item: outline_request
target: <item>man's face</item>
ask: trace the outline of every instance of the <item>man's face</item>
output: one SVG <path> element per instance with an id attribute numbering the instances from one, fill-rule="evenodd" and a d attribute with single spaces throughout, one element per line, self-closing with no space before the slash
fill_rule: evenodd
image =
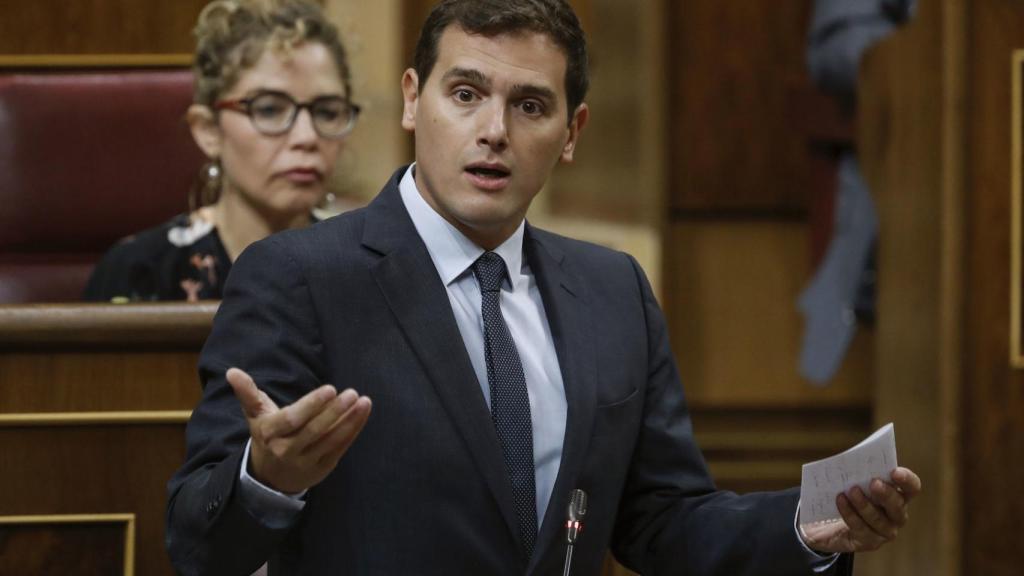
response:
<path id="1" fill-rule="evenodd" d="M 448 27 L 439 41 L 437 61 L 424 86 L 412 68 L 403 77 L 404 112 L 402 126 L 416 134 L 416 183 L 423 197 L 439 214 L 483 248 L 492 249 L 509 237 L 520 224 L 533 198 L 544 185 L 557 161 L 570 162 L 580 132 L 589 115 L 585 104 L 579 106 L 568 124 L 565 78 L 567 63 L 564 51 L 546 35 L 526 32 L 490 37 L 468 34 L 456 26 Z"/>

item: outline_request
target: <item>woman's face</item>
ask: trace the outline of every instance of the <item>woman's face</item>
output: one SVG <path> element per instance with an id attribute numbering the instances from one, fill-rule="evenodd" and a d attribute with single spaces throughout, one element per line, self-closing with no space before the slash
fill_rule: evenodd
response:
<path id="1" fill-rule="evenodd" d="M 224 180 L 224 194 L 238 194 L 260 212 L 271 218 L 290 219 L 311 211 L 326 193 L 325 181 L 332 172 L 344 140 L 322 138 L 314 129 L 309 109 L 301 109 L 290 130 L 278 135 L 269 136 L 258 131 L 246 114 L 228 110 L 219 111 L 220 157 Z M 253 67 L 242 72 L 237 83 L 220 96 L 221 100 L 244 99 L 265 91 L 283 92 L 300 104 L 324 96 L 347 96 L 331 53 L 323 44 L 308 42 L 299 45 L 285 55 L 268 48 Z"/>

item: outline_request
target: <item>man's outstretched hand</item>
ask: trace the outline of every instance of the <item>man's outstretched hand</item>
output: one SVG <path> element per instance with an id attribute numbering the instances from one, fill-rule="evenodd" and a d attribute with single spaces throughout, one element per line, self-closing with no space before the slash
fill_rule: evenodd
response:
<path id="1" fill-rule="evenodd" d="M 339 394 L 332 385 L 324 385 L 310 392 L 291 405 L 280 408 L 261 390 L 247 373 L 237 368 L 230 368 L 225 375 L 241 405 L 249 426 L 252 441 L 249 459 L 249 474 L 257 481 L 280 492 L 293 494 L 301 492 L 321 482 L 336 465 L 364 427 L 371 411 L 371 402 L 368 397 L 360 396 L 352 389 L 347 389 Z"/>
<path id="2" fill-rule="evenodd" d="M 875 478 L 870 485 L 871 499 L 856 486 L 837 497 L 837 506 L 843 520 L 835 522 L 801 525 L 800 530 L 808 547 L 824 554 L 874 551 L 895 538 L 908 519 L 908 504 L 921 490 L 921 480 L 915 473 L 906 468 L 898 467 L 891 473 L 891 483 Z"/>

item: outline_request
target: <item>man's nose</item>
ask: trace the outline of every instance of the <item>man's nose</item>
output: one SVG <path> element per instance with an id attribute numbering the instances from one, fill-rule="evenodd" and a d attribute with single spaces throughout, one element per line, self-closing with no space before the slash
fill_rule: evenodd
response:
<path id="1" fill-rule="evenodd" d="M 498 151 L 504 150 L 508 145 L 507 106 L 496 98 L 480 109 L 480 130 L 478 144 L 482 146 L 487 146 Z"/>

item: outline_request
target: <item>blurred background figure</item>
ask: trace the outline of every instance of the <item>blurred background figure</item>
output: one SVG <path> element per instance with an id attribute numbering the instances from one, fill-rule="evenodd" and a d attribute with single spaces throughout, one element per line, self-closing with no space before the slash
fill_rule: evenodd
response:
<path id="1" fill-rule="evenodd" d="M 353 102 L 349 61 L 336 28 L 328 21 L 318 5 L 302 0 L 218 0 L 208 5 L 200 14 L 195 30 L 197 41 L 194 63 L 195 93 L 186 117 L 195 142 L 208 158 L 190 199 L 191 210 L 163 224 L 121 240 L 100 260 L 84 292 L 85 300 L 125 302 L 129 301 L 218 299 L 233 260 L 251 243 L 277 231 L 305 226 L 316 219 L 312 212 L 328 195 L 326 184 L 360 111 Z"/>
<path id="2" fill-rule="evenodd" d="M 875 267 L 873 255 L 878 229 L 878 218 L 870 192 L 862 177 L 853 145 L 849 145 L 837 150 L 839 168 L 833 217 L 833 234 L 826 253 L 813 278 L 800 297 L 798 305 L 805 318 L 804 340 L 800 358 L 800 372 L 805 378 L 819 385 L 828 383 L 838 370 L 853 339 L 858 321 L 873 323 L 875 306 Z M 914 0 L 815 0 L 810 26 L 807 50 L 807 63 L 812 78 L 821 89 L 838 100 L 843 110 L 852 115 L 855 109 L 858 71 L 862 55 L 869 47 L 890 34 L 910 17 L 914 8 Z"/>

